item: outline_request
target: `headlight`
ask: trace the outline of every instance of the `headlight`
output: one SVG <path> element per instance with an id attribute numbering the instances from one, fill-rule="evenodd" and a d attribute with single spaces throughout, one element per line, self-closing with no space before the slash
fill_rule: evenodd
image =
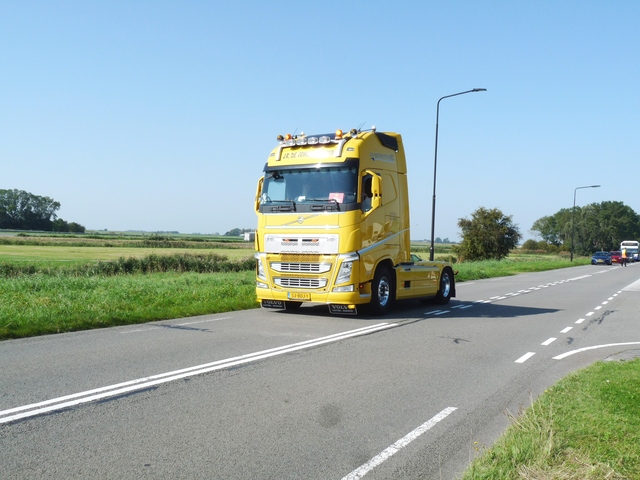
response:
<path id="1" fill-rule="evenodd" d="M 258 277 L 264 280 L 266 280 L 266 275 L 264 269 L 264 268 L 261 257 L 256 255 L 256 273 Z"/>
<path id="2" fill-rule="evenodd" d="M 353 268 L 353 261 L 343 261 L 340 267 L 336 280 L 336 284 L 346 283 L 346 282 L 350 281 Z"/>
<path id="3" fill-rule="evenodd" d="M 340 286 L 333 288 L 333 292 L 353 292 L 354 290 L 354 285 L 352 284 L 344 286 Z"/>

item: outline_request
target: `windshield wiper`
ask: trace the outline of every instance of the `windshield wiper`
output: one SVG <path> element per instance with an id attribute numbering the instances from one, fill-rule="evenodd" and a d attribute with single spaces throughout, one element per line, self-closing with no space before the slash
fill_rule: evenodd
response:
<path id="1" fill-rule="evenodd" d="M 305 201 L 316 202 L 321 202 L 326 205 L 311 205 L 311 210 L 333 210 L 334 205 L 336 210 L 340 211 L 339 202 L 334 198 L 306 198 Z"/>
<path id="2" fill-rule="evenodd" d="M 274 211 L 296 211 L 296 205 L 294 201 L 292 200 L 266 200 L 268 201 L 264 203 L 282 203 L 287 205 L 283 205 L 275 206 L 273 208 Z"/>

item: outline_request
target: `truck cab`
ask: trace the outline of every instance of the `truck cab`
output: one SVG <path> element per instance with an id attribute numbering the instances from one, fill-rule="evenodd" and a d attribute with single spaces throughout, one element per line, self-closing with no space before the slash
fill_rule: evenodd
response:
<path id="1" fill-rule="evenodd" d="M 305 302 L 328 304 L 332 313 L 355 314 L 359 307 L 367 307 L 372 314 L 385 314 L 396 299 L 422 298 L 433 296 L 441 303 L 447 303 L 455 293 L 455 282 L 451 265 L 445 262 L 416 261 L 410 250 L 410 220 L 406 160 L 401 135 L 389 132 L 378 132 L 374 129 L 365 131 L 353 130 L 346 134 L 339 130 L 334 133 L 317 135 L 278 136 L 278 144 L 270 153 L 258 183 L 254 205 L 258 220 L 255 240 L 256 250 L 256 297 L 264 308 L 295 309 Z"/>

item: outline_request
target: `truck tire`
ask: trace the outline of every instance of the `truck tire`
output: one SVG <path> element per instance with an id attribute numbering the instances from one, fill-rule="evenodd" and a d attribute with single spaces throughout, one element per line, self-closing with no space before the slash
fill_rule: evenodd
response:
<path id="1" fill-rule="evenodd" d="M 452 270 L 449 267 L 445 267 L 442 272 L 440 278 L 440 282 L 439 289 L 436 295 L 436 303 L 443 305 L 448 304 L 451 298 L 454 286 L 454 278 Z"/>
<path id="2" fill-rule="evenodd" d="M 376 271 L 371 287 L 372 294 L 369 309 L 372 314 L 377 315 L 383 315 L 388 312 L 394 299 L 394 293 L 393 280 L 387 267 L 383 266 L 379 266 Z"/>

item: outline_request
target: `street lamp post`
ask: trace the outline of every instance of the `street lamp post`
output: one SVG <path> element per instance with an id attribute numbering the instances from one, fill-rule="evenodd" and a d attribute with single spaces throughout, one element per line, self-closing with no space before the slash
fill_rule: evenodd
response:
<path id="1" fill-rule="evenodd" d="M 474 88 L 474 89 L 449 95 L 440 98 L 437 103 L 436 127 L 435 136 L 434 172 L 433 179 L 433 190 L 432 211 L 431 232 L 430 261 L 434 261 L 434 246 L 435 224 L 436 191 L 436 176 L 437 164 L 438 142 L 438 131 L 439 109 L 440 103 L 443 99 L 461 95 L 470 93 L 486 91 L 486 88 Z"/>
<path id="2" fill-rule="evenodd" d="M 585 186 L 574 188 L 574 195 L 572 212 L 571 223 L 572 224 L 571 239 L 570 261 L 573 262 L 574 244 L 574 219 L 575 211 L 576 197 L 576 193 L 578 189 L 593 188 L 599 188 L 601 185 L 593 185 L 589 186 Z"/>

